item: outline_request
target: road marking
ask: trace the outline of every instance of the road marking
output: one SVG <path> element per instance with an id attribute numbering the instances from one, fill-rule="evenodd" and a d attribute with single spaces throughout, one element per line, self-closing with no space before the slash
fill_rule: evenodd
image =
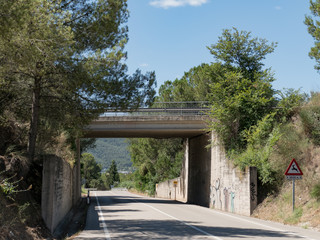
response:
<path id="1" fill-rule="evenodd" d="M 223 239 L 213 235 L 199 228 L 181 220 L 162 211 L 148 204 L 140 202 L 139 201 L 134 199 L 129 199 L 135 202 L 141 203 L 142 204 L 156 211 L 177 221 L 195 230 L 204 234 L 217 240 L 223 240 Z M 117 195 L 115 193 L 111 192 L 113 195 Z M 135 194 L 130 193 L 133 195 Z"/>
<path id="2" fill-rule="evenodd" d="M 207 232 L 197 227 L 190 224 L 179 219 L 164 212 L 148 204 L 142 203 L 144 205 L 148 206 L 150 208 L 154 209 L 154 210 L 159 212 L 160 213 L 169 217 L 184 224 L 189 227 L 206 235 L 212 237 L 217 240 L 224 240 Z M 136 202 L 138 202 L 137 200 Z"/>
<path id="3" fill-rule="evenodd" d="M 212 212 L 215 213 L 226 216 L 237 219 L 238 220 L 243 221 L 260 226 L 271 229 L 272 230 L 282 232 L 288 235 L 296 236 L 302 238 L 304 238 L 310 240 L 315 240 L 317 239 L 310 238 L 306 236 L 300 235 L 296 233 L 287 231 L 282 229 L 266 225 L 267 224 L 264 224 L 252 221 L 245 219 L 229 214 L 224 213 L 217 211 Z"/>
<path id="4" fill-rule="evenodd" d="M 107 226 L 104 219 L 100 205 L 99 201 L 97 197 L 96 193 L 95 191 L 95 196 L 97 203 L 99 211 L 99 214 L 102 221 L 102 225 L 104 230 L 105 236 L 107 240 L 111 240 L 111 238 L 109 232 L 107 228 Z"/>

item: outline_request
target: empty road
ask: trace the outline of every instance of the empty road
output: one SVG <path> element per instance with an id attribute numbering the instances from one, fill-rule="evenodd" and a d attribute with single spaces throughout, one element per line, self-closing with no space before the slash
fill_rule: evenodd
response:
<path id="1" fill-rule="evenodd" d="M 268 222 L 252 218 L 222 212 L 198 206 L 179 203 L 172 201 L 151 198 L 135 195 L 125 191 L 97 191 L 91 193 L 92 201 L 88 211 L 86 229 L 75 239 L 79 240 L 86 239 L 119 239 L 123 240 L 130 239 L 196 239 L 213 239 L 218 240 L 239 239 L 287 240 L 291 239 L 302 240 L 320 240 L 320 233 L 300 228 L 287 226 L 280 224 Z"/>

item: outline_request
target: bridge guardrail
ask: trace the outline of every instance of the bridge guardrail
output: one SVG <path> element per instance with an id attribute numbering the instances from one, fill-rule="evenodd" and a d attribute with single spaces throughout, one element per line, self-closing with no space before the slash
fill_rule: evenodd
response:
<path id="1" fill-rule="evenodd" d="M 201 115 L 206 115 L 206 113 L 209 109 L 208 102 L 202 101 L 204 102 L 157 102 L 151 107 L 146 108 L 130 109 L 125 110 L 109 109 L 103 114 L 101 115 L 102 117 L 123 116 L 183 116 L 190 115 L 188 116 Z"/>

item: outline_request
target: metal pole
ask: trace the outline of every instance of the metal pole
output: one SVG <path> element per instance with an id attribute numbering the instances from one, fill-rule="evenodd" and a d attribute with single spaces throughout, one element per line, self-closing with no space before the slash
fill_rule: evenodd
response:
<path id="1" fill-rule="evenodd" d="M 293 179 L 292 184 L 293 182 L 293 185 L 292 196 L 293 194 L 292 198 L 293 206 L 292 210 L 294 213 L 295 205 L 295 179 Z"/>
<path id="2" fill-rule="evenodd" d="M 176 200 L 176 190 L 177 186 L 175 184 L 175 202 Z"/>

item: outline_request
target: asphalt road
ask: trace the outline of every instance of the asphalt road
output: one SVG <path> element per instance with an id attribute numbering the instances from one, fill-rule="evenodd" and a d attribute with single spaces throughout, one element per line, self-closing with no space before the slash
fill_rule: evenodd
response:
<path id="1" fill-rule="evenodd" d="M 92 199 L 91 204 L 88 210 L 86 229 L 75 239 L 79 240 L 84 239 L 131 239 L 213 239 L 217 240 L 238 239 L 245 240 L 249 239 L 278 240 L 286 240 L 290 239 L 303 240 L 320 240 L 320 232 L 313 231 L 260 220 L 222 212 L 198 206 L 179 203 L 177 202 L 151 198 L 135 195 L 125 191 L 97 191 L 91 193 Z"/>

